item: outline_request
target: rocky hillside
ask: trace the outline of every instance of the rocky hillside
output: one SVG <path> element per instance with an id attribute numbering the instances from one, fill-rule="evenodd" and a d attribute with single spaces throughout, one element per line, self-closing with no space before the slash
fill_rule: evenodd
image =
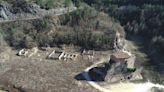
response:
<path id="1" fill-rule="evenodd" d="M 40 18 L 46 16 L 52 16 L 66 14 L 67 12 L 71 12 L 77 9 L 73 5 L 71 6 L 66 6 L 56 7 L 52 5 L 51 5 L 52 7 L 47 9 L 46 7 L 51 6 L 47 4 L 51 2 L 40 2 L 43 0 L 38 0 L 38 1 L 36 0 L 34 4 L 34 0 L 33 3 L 29 1 L 21 0 L 15 0 L 7 1 L 9 0 L 5 1 L 1 1 L 0 6 L 0 20 L 1 22 L 8 21 L 19 20 L 17 19 L 22 20 L 26 20 Z M 44 6 L 46 6 L 44 9 L 43 5 L 41 6 L 40 4 L 45 4 Z M 57 2 L 54 1 L 50 1 L 52 2 L 52 4 Z"/>

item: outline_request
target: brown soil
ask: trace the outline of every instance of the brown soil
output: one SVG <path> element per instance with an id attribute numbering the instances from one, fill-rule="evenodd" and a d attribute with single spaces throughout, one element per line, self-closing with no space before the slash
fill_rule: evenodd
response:
<path id="1" fill-rule="evenodd" d="M 30 58 L 23 57 L 19 57 L 15 55 L 16 53 L 17 52 L 12 50 L 9 55 L 10 57 L 10 59 L 5 61 L 6 62 L 0 62 L 0 77 L 1 75 L 0 81 L 0 85 L 3 85 L 7 91 L 8 90 L 10 92 L 99 92 L 93 88 L 85 81 L 79 81 L 75 79 L 75 76 L 82 72 L 84 69 L 88 67 L 96 61 L 97 60 L 93 61 L 84 60 L 81 58 L 75 61 L 61 61 L 49 60 L 45 59 L 46 57 L 47 56 L 43 56 L 45 52 L 41 51 L 38 53 L 42 56 L 37 56 L 37 55 Z"/>

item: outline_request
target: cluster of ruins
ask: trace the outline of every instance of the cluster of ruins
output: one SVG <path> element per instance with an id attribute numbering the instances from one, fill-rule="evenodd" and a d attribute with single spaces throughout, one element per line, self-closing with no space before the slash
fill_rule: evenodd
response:
<path id="1" fill-rule="evenodd" d="M 127 63 L 127 68 L 133 69 L 134 68 L 135 60 L 135 56 L 129 53 L 130 52 L 123 51 L 119 51 L 114 53 L 111 55 L 111 60 L 117 62 L 125 62 L 126 65 Z"/>
<path id="2" fill-rule="evenodd" d="M 70 53 L 62 51 L 57 51 L 55 50 L 53 51 L 49 54 L 47 58 L 49 59 L 53 59 L 64 60 L 76 60 L 78 56 L 78 54 Z"/>
<path id="3" fill-rule="evenodd" d="M 94 50 L 90 50 L 86 51 L 88 50 L 83 50 L 81 54 L 83 57 L 83 58 L 86 57 L 90 60 L 93 60 L 94 59 L 95 51 Z"/>
<path id="4" fill-rule="evenodd" d="M 30 57 L 37 53 L 38 52 L 38 48 L 36 47 L 35 47 L 31 49 L 25 49 L 25 48 L 20 50 L 17 55 L 20 56 Z"/>
<path id="5" fill-rule="evenodd" d="M 127 66 L 127 68 L 129 68 L 133 69 L 134 67 L 135 59 L 135 55 L 133 55 L 128 51 L 125 42 L 126 44 L 126 41 L 122 35 L 118 32 L 116 34 L 116 38 L 114 43 L 116 44 L 114 44 L 115 50 L 115 54 L 114 52 L 111 56 L 111 60 L 113 61 L 120 62 L 126 62 Z"/>
<path id="6" fill-rule="evenodd" d="M 125 41 L 124 36 L 117 32 L 116 35 L 116 37 L 114 43 L 114 50 L 117 51 L 124 50 L 124 52 L 127 47 L 125 46 L 127 46 L 126 43 L 126 39 Z"/>
<path id="7" fill-rule="evenodd" d="M 52 50 L 52 48 L 48 47 L 43 47 L 45 48 L 40 48 L 45 54 L 45 50 L 47 54 L 46 55 L 47 59 L 60 60 L 65 60 L 63 61 L 70 60 L 75 60 L 77 59 L 79 55 L 81 55 L 83 59 L 85 58 L 89 60 L 93 60 L 95 55 L 95 51 L 93 50 L 84 50 L 80 53 L 82 54 L 76 52 L 72 52 L 61 50 L 57 50 L 59 49 Z M 25 49 L 25 48 L 20 50 L 17 55 L 20 56 L 30 57 L 34 55 L 38 52 L 39 49 L 36 47 L 35 48 L 29 49 Z M 39 53 L 38 56 L 40 56 Z M 49 52 L 50 51 L 52 52 Z"/>
<path id="8" fill-rule="evenodd" d="M 109 75 L 110 79 L 109 77 L 110 81 L 115 81 L 119 79 L 124 80 L 124 79 L 133 80 L 138 80 L 143 79 L 142 75 L 141 74 L 141 70 L 139 69 L 136 70 L 135 66 L 136 56 L 129 51 L 127 49 L 126 40 L 119 34 L 121 33 L 116 33 L 115 48 L 115 52 L 110 56 L 110 60 L 109 64 L 115 63 L 117 65 L 115 66 L 119 66 L 120 67 L 115 67 L 114 70 L 115 72 L 116 70 L 118 74 L 117 75 L 119 76 L 115 77 L 110 76 L 110 73 Z M 129 72 L 131 71 L 134 70 L 134 72 L 130 74 L 125 74 L 124 76 L 122 75 L 126 70 L 126 72 L 129 71 Z M 119 72 L 121 72 L 121 75 L 119 75 Z M 109 72 L 111 73 L 110 70 Z"/>

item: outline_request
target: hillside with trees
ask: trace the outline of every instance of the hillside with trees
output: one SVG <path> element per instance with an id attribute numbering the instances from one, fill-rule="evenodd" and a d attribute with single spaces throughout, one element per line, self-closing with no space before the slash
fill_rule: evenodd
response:
<path id="1" fill-rule="evenodd" d="M 107 13 L 117 19 L 125 29 L 127 33 L 127 34 L 132 35 L 143 36 L 148 41 L 149 45 L 148 45 L 150 49 L 155 48 L 156 48 L 157 52 L 162 53 L 164 54 L 164 14 L 164 4 L 163 0 L 82 0 L 82 1 L 87 3 L 92 6 L 96 8 L 97 10 L 106 12 Z"/>
<path id="2" fill-rule="evenodd" d="M 63 44 L 80 46 L 82 48 L 87 49 L 104 50 L 113 49 L 114 47 L 115 34 L 117 31 L 124 32 L 123 28 L 122 28 L 118 22 L 115 22 L 115 19 L 102 12 L 99 12 L 86 4 L 85 3 L 82 7 L 75 11 L 74 12 L 55 17 L 55 18 L 47 16 L 46 16 L 42 18 L 33 20 L 25 21 L 15 21 L 8 23 L 4 23 L 0 24 L 1 26 L 0 30 L 1 34 L 10 46 L 17 48 L 31 48 L 37 46 L 41 47 L 48 46 L 54 47 L 55 46 L 59 46 Z M 30 3 L 26 2 L 26 3 L 30 5 Z"/>
<path id="3" fill-rule="evenodd" d="M 0 0 L 0 77 L 0 91 L 5 90 L 2 92 L 98 92 L 107 88 L 110 92 L 113 84 L 119 84 L 122 86 L 114 88 L 117 92 L 121 92 L 124 90 L 129 90 L 124 88 L 124 82 L 128 82 L 131 87 L 130 90 L 134 88 L 135 92 L 137 92 L 142 85 L 145 89 L 153 87 L 153 89 L 163 88 L 164 80 L 164 12 L 164 0 Z M 162 91 L 155 91 L 158 92 L 164 92 Z M 150 83 L 146 81 L 150 80 Z M 117 88 L 121 89 L 117 91 Z M 138 90 L 136 91 L 135 86 Z"/>

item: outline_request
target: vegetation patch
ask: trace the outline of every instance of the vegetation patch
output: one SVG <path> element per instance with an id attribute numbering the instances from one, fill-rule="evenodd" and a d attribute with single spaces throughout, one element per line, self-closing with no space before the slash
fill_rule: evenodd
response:
<path id="1" fill-rule="evenodd" d="M 131 73 L 136 71 L 136 68 L 128 68 L 127 71 Z"/>
<path id="2" fill-rule="evenodd" d="M 55 19 L 54 19 L 50 17 L 46 17 L 42 19 L 37 19 L 32 21 L 28 21 L 24 22 L 22 21 L 12 22 L 14 23 L 1 24 L 1 28 L 5 35 L 5 40 L 10 44 L 8 45 L 12 46 L 16 48 L 31 48 L 37 46 L 41 47 L 44 46 L 59 46 L 64 44 L 69 45 L 74 45 L 79 46 L 82 48 L 87 49 L 104 50 L 113 49 L 115 37 L 115 33 L 121 29 L 123 31 L 120 25 L 107 15 L 102 13 L 97 12 L 96 10 L 88 6 L 71 13 L 60 16 Z"/>

